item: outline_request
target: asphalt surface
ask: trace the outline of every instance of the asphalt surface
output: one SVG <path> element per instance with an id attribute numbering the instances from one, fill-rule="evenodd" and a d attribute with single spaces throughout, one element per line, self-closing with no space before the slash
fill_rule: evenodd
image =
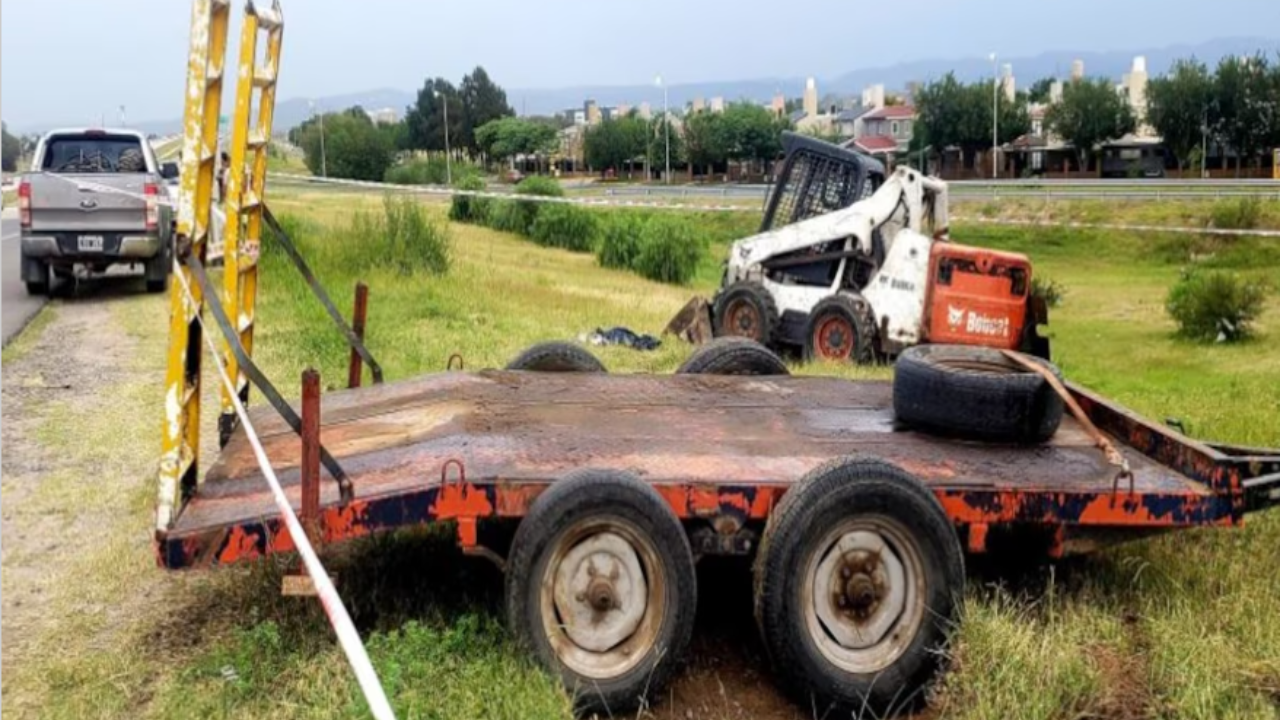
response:
<path id="1" fill-rule="evenodd" d="M 11 217 L 7 214 L 0 222 L 0 270 L 3 274 L 0 278 L 0 314 L 2 318 L 3 345 L 7 345 L 26 325 L 48 299 L 28 296 L 20 276 L 20 231 L 17 217 Z"/>

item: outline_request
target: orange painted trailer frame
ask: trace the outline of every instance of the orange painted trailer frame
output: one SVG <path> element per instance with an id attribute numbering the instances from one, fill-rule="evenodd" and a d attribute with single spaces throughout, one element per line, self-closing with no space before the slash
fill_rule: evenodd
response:
<path id="1" fill-rule="evenodd" d="M 1246 512 L 1280 503 L 1280 451 L 1207 445 L 1151 422 L 1081 387 L 1069 388 L 1094 424 L 1115 441 L 1130 463 L 1133 478 L 1122 483 L 1075 419 L 1067 418 L 1048 444 L 1028 447 L 952 440 L 903 429 L 894 422 L 890 384 L 815 377 L 668 376 L 490 371 L 444 372 L 404 381 L 332 392 L 323 399 L 321 440 L 350 478 L 355 496 L 346 502 L 327 476 L 321 484 L 316 539 L 331 543 L 424 523 L 455 521 L 463 548 L 478 548 L 482 523 L 522 518 L 534 498 L 566 473 L 587 467 L 627 470 L 655 487 L 687 526 L 696 553 L 750 554 L 768 515 L 786 490 L 813 468 L 839 455 L 866 454 L 898 465 L 931 487 L 971 551 L 983 551 L 989 529 L 1007 526 L 1040 526 L 1053 538 L 1051 553 L 1086 551 L 1101 537 L 1196 526 L 1241 524 Z M 171 569 L 207 567 L 244 561 L 294 549 L 240 428 L 167 531 L 156 534 L 158 564 Z M 296 508 L 302 508 L 300 438 L 267 406 L 252 417 L 267 453 Z"/>

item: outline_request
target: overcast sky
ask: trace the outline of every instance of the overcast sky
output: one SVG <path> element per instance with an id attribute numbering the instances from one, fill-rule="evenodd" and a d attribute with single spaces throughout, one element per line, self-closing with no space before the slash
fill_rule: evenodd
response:
<path id="1" fill-rule="evenodd" d="M 832 77 L 853 69 L 931 58 L 982 57 L 993 50 L 1005 57 L 1034 55 L 1047 50 L 1102 51 L 1196 43 L 1220 37 L 1274 35 L 1280 27 L 1280 1 L 1274 0 L 1076 0 L 1068 4 L 1027 0 L 808 0 L 797 3 L 730 0 L 454 0 L 285 0 L 287 20 L 280 99 L 323 96 L 380 88 L 414 89 L 428 76 L 442 75 L 455 81 L 478 63 L 506 88 L 542 88 L 597 84 L 644 84 L 660 71 L 671 83 L 797 76 Z M 168 119 L 179 116 L 191 3 L 186 0 L 3 0 L 0 6 L 0 114 L 11 123 L 88 122 L 125 104 L 130 120 Z M 233 39 L 237 31 L 243 0 L 233 0 Z"/>

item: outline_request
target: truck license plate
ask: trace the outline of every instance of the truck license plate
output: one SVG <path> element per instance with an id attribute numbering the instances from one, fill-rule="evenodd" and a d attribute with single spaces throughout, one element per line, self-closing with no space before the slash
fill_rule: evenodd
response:
<path id="1" fill-rule="evenodd" d="M 78 237 L 78 249 L 81 251 L 88 251 L 101 252 L 104 247 L 104 241 L 102 236 L 96 235 L 82 235 Z"/>

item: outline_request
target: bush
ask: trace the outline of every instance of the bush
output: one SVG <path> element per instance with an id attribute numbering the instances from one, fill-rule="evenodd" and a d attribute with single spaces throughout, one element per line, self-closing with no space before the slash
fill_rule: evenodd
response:
<path id="1" fill-rule="evenodd" d="M 484 219 L 487 226 L 497 231 L 518 234 L 527 234 L 529 227 L 526 223 L 527 219 L 526 213 L 517 202 L 508 200 L 495 200 L 491 204 Z"/>
<path id="2" fill-rule="evenodd" d="M 533 222 L 530 235 L 535 242 L 544 246 L 561 248 L 576 252 L 591 252 L 595 247 L 599 224 L 595 215 L 590 211 L 567 204 L 554 203 L 540 208 Z"/>
<path id="3" fill-rule="evenodd" d="M 1031 293 L 1032 297 L 1041 297 L 1045 300 L 1046 306 L 1051 308 L 1059 306 L 1066 293 L 1065 287 L 1051 278 L 1039 275 L 1033 275 Z"/>
<path id="4" fill-rule="evenodd" d="M 485 224 L 492 208 L 493 203 L 490 199 L 463 195 L 454 195 L 452 199 L 448 216 L 451 221 Z M 457 189 L 468 191 L 482 191 L 486 189 L 486 184 L 480 176 L 467 176 L 454 184 Z"/>
<path id="5" fill-rule="evenodd" d="M 395 198 L 388 196 L 384 201 L 382 215 L 363 212 L 355 216 L 348 238 L 333 241 L 339 248 L 337 261 L 346 267 L 361 271 L 377 268 L 389 268 L 405 276 L 418 271 L 439 275 L 447 273 L 451 260 L 451 241 L 447 227 L 432 220 L 423 206 L 412 198 Z"/>
<path id="6" fill-rule="evenodd" d="M 1198 341 L 1230 342 L 1245 339 L 1251 335 L 1253 321 L 1261 314 L 1267 289 L 1262 283 L 1246 280 L 1237 275 L 1221 271 L 1197 272 L 1185 272 L 1182 278 L 1171 290 L 1166 302 L 1166 309 L 1178 325 L 1180 335 Z"/>
<path id="7" fill-rule="evenodd" d="M 534 222 L 541 206 L 548 204 L 537 201 L 515 201 L 514 217 L 506 217 L 506 227 L 500 228 L 494 228 L 527 236 L 531 235 Z M 519 195 L 524 195 L 546 197 L 564 197 L 563 188 L 555 180 L 540 176 L 533 176 L 523 180 L 516 186 L 515 193 Z"/>
<path id="8" fill-rule="evenodd" d="M 480 178 L 481 174 L 476 166 L 468 162 L 453 162 L 451 169 L 443 156 L 431 156 L 427 157 L 414 157 L 398 165 L 391 167 L 386 173 L 385 182 L 402 185 L 445 185 L 448 181 L 451 172 L 454 185 L 457 186 L 464 182 Z"/>
<path id="9" fill-rule="evenodd" d="M 516 185 L 515 193 L 519 194 L 549 197 L 563 197 L 565 193 L 561 185 L 553 179 L 547 177 L 534 175 L 526 178 Z"/>
<path id="10" fill-rule="evenodd" d="M 1211 227 L 1218 229 L 1241 230 L 1255 229 L 1260 223 L 1263 207 L 1259 197 L 1243 197 L 1232 200 L 1223 200 L 1216 202 L 1211 211 Z"/>
<path id="11" fill-rule="evenodd" d="M 694 277 L 704 251 L 703 244 L 691 223 L 684 219 L 668 216 L 655 216 L 644 224 L 640 250 L 632 268 L 645 278 L 668 283 L 685 284 Z"/>
<path id="12" fill-rule="evenodd" d="M 597 251 L 597 261 L 603 267 L 625 269 L 633 268 L 640 253 L 646 217 L 638 213 L 623 211 L 608 214 L 605 218 Z"/>

